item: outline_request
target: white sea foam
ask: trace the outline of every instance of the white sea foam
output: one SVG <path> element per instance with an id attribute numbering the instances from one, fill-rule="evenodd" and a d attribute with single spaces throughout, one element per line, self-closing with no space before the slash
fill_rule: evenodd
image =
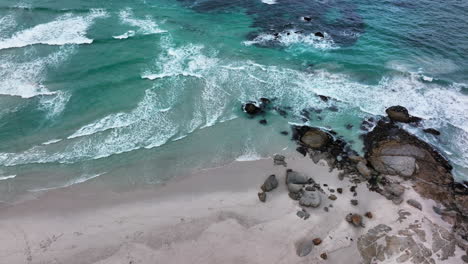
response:
<path id="1" fill-rule="evenodd" d="M 90 174 L 92 175 L 87 174 L 83 175 L 80 177 L 69 181 L 62 185 L 54 187 L 42 188 L 27 190 L 30 192 L 39 192 L 52 190 L 57 189 L 66 188 L 76 184 L 84 183 L 85 182 L 98 177 L 108 172 L 102 172 L 104 173 L 94 174 Z"/>
<path id="2" fill-rule="evenodd" d="M 17 176 L 15 175 L 9 175 L 5 176 L 0 176 L 0 182 L 2 180 L 6 180 L 15 178 Z"/>
<path id="3" fill-rule="evenodd" d="M 243 43 L 248 46 L 253 45 L 268 45 L 273 43 L 277 43 L 280 45 L 288 47 L 299 44 L 309 46 L 319 50 L 328 50 L 337 49 L 338 47 L 334 42 L 332 38 L 326 33 L 324 33 L 324 38 L 318 37 L 312 33 L 308 34 L 300 33 L 299 31 L 291 30 L 286 30 L 288 31 L 281 32 L 276 35 L 272 34 L 263 33 L 259 35 L 250 41 L 244 41 Z"/>
<path id="4" fill-rule="evenodd" d="M 135 36 L 135 31 L 131 30 L 130 30 L 125 33 L 121 35 L 113 36 L 113 38 L 118 39 L 127 39 L 127 38 Z"/>
<path id="5" fill-rule="evenodd" d="M 61 139 L 52 139 L 48 141 L 42 143 L 42 145 L 48 145 L 60 142 L 61 141 L 63 140 Z"/>
<path id="6" fill-rule="evenodd" d="M 17 24 L 13 15 L 9 14 L 8 15 L 1 17 L 0 18 L 0 40 L 3 36 L 3 32 L 8 30 L 16 26 Z"/>
<path id="7" fill-rule="evenodd" d="M 135 28 L 135 30 L 130 30 L 123 34 L 118 36 L 114 36 L 114 38 L 119 39 L 124 39 L 132 37 L 136 34 L 146 35 L 153 34 L 158 34 L 168 32 L 165 30 L 161 29 L 157 23 L 153 20 L 151 16 L 147 15 L 144 19 L 136 18 L 132 10 L 130 8 L 120 11 L 119 16 L 122 23 L 123 24 L 130 26 Z"/>
<path id="8" fill-rule="evenodd" d="M 277 3 L 276 0 L 260 0 L 264 3 L 270 5 L 276 4 Z"/>
<path id="9" fill-rule="evenodd" d="M 86 37 L 86 32 L 93 23 L 96 18 L 105 17 L 106 13 L 101 10 L 95 10 L 88 15 L 84 16 L 78 16 L 67 14 L 59 17 L 55 20 L 44 24 L 40 24 L 28 29 L 16 33 L 8 39 L 0 39 L 0 49 L 17 48 L 38 44 L 54 45 L 77 44 L 90 44 L 93 40 Z"/>

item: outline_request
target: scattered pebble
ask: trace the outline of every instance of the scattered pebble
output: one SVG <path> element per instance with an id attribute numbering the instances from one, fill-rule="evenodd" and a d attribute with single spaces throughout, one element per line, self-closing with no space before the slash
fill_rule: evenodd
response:
<path id="1" fill-rule="evenodd" d="M 353 199 L 352 201 L 351 199 L 351 204 L 355 206 L 359 205 L 358 204 L 358 200 Z"/>
<path id="2" fill-rule="evenodd" d="M 290 133 L 287 131 L 281 131 L 280 134 L 284 135 L 288 135 Z"/>
<path id="3" fill-rule="evenodd" d="M 316 245 L 316 246 L 321 244 L 322 242 L 323 241 L 319 238 L 316 238 L 312 240 L 314 245 Z"/>
<path id="4" fill-rule="evenodd" d="M 422 206 L 421 203 L 413 199 L 409 199 L 408 201 L 407 199 L 407 203 L 412 206 L 418 209 L 418 210 L 422 210 Z"/>
<path id="5" fill-rule="evenodd" d="M 341 194 L 343 193 L 343 189 L 341 188 L 337 188 L 337 192 Z"/>
<path id="6" fill-rule="evenodd" d="M 365 215 L 367 218 L 372 219 L 373 218 L 373 214 L 370 212 L 366 212 Z"/>
<path id="7" fill-rule="evenodd" d="M 263 119 L 259 121 L 260 124 L 265 125 L 267 124 L 267 120 Z"/>
<path id="8" fill-rule="evenodd" d="M 273 174 L 267 178 L 261 187 L 262 191 L 267 192 L 268 192 L 278 187 L 278 182 L 275 175 Z"/>
<path id="9" fill-rule="evenodd" d="M 266 200 L 266 193 L 264 192 L 259 192 L 258 195 L 259 199 L 261 202 L 265 202 Z"/>
<path id="10" fill-rule="evenodd" d="M 326 260 L 328 257 L 326 253 L 323 253 L 319 256 L 323 259 Z"/>
<path id="11" fill-rule="evenodd" d="M 337 196 L 332 194 L 332 196 L 331 194 L 328 198 L 331 200 L 336 200 L 337 198 Z"/>
<path id="12" fill-rule="evenodd" d="M 329 210 L 329 208 L 328 207 L 324 207 L 324 209 L 327 213 Z"/>

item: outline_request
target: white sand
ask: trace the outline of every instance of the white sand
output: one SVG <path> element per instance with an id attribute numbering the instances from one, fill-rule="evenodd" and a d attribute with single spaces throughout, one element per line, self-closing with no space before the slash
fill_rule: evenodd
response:
<path id="1" fill-rule="evenodd" d="M 49 192 L 38 199 L 0 209 L 0 263 L 67 263 L 133 264 L 138 263 L 198 263 L 202 264 L 221 263 L 362 263 L 355 239 L 380 222 L 395 227 L 395 231 L 422 217 L 422 213 L 404 203 L 397 207 L 380 195 L 369 191 L 362 184 L 358 188 L 358 196 L 354 198 L 348 188 L 352 185 L 347 179 L 339 182 L 336 171 L 331 173 L 326 165 L 315 165 L 310 159 L 297 157 L 287 160 L 288 167 L 311 176 L 315 180 L 334 189 L 341 187 L 345 190 L 336 201 L 330 201 L 324 194 L 320 208 L 306 209 L 312 215 L 305 221 L 295 215 L 300 208 L 297 202 L 288 197 L 284 180 L 286 167 L 273 165 L 271 160 L 236 162 L 224 167 L 198 171 L 189 176 L 173 180 L 163 187 L 120 193 L 114 193 L 94 188 L 91 183 Z M 257 196 L 259 187 L 269 174 L 276 174 L 280 183 L 279 187 L 268 194 L 267 203 L 261 203 Z M 317 238 L 323 239 L 322 244 L 313 248 L 311 254 L 302 258 L 297 256 L 295 245 L 300 240 Z M 369 210 L 374 214 L 374 219 L 365 219 L 366 228 L 354 228 L 344 220 L 349 211 L 363 214 Z M 432 213 L 430 201 L 425 201 L 423 209 L 428 218 L 439 223 L 438 216 Z M 401 207 L 413 214 L 403 223 L 397 222 L 398 212 Z M 358 207 L 350 204 L 350 199 L 359 199 Z M 325 251 L 329 259 L 325 261 L 318 256 Z M 418 197 L 415 193 L 409 190 L 404 195 Z M 333 204 L 328 213 L 322 207 Z"/>

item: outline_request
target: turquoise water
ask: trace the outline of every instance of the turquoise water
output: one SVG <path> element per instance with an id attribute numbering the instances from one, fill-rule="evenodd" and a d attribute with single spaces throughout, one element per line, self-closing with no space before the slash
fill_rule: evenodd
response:
<path id="1" fill-rule="evenodd" d="M 424 118 L 423 126 L 436 128 L 443 133 L 439 138 L 422 133 L 422 129 L 408 126 L 409 130 L 433 144 L 454 164 L 457 180 L 468 179 L 468 37 L 468 2 L 451 0 L 438 3 L 428 0 L 400 1 L 288 1 L 274 0 L 136 1 L 0 1 L 0 200 L 7 201 L 48 188 L 57 188 L 87 181 L 115 188 L 119 186 L 154 184 L 191 169 L 217 166 L 235 160 L 257 159 L 280 151 L 294 151 L 294 144 L 279 132 L 288 129 L 290 124 L 306 124 L 334 129 L 339 135 L 352 142 L 354 150 L 361 151 L 359 123 L 365 118 L 383 115 L 386 107 L 398 104 L 405 106 L 413 114 Z M 262 97 L 275 98 L 274 105 L 289 112 L 285 118 L 274 111 L 266 115 L 267 126 L 260 125 L 257 119 L 247 118 L 240 110 L 241 103 Z M 305 118 L 303 109 L 322 109 Z M 331 96 L 330 102 L 322 102 L 316 94 Z M 324 32 L 325 38 L 314 37 L 316 31 Z M 347 124 L 353 124 L 353 130 L 346 129 Z"/>

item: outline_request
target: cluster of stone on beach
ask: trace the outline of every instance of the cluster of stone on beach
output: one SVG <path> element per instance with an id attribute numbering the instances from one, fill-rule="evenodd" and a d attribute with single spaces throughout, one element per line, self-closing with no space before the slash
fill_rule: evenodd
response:
<path id="1" fill-rule="evenodd" d="M 364 143 L 364 156 L 360 155 L 334 131 L 308 126 L 292 126 L 292 139 L 298 143 L 297 151 L 305 156 L 309 155 L 316 164 L 323 159 L 331 169 L 338 169 L 340 179 L 349 178 L 355 185 L 350 188 L 350 192 L 356 192 L 356 186 L 365 183 L 368 189 L 380 194 L 397 206 L 405 202 L 419 211 L 423 211 L 421 200 L 432 199 L 436 205 L 431 210 L 452 226 L 452 230 L 445 229 L 426 218 L 403 230 L 398 230 L 398 236 L 390 235 L 391 227 L 383 224 L 375 224 L 363 235 L 356 240 L 365 264 L 378 260 L 383 261 L 386 255 L 393 255 L 392 250 L 405 249 L 405 254 L 398 257 L 397 262 L 426 263 L 435 263 L 434 253 L 441 260 L 454 256 L 455 246 L 460 247 L 465 253 L 461 260 L 468 262 L 468 190 L 465 184 L 455 182 L 451 173 L 452 166 L 435 148 L 403 129 L 398 123 L 407 123 L 420 128 L 421 118 L 410 115 L 407 109 L 401 106 L 393 106 L 386 110 L 387 116 L 376 119 L 372 118 L 364 120 L 361 129 L 366 132 L 361 137 Z M 303 209 L 296 212 L 299 218 L 307 220 L 326 198 L 332 201 L 337 200 L 344 189 L 321 185 L 312 178 L 296 172 L 291 168 L 286 168 L 285 186 L 291 199 L 296 200 Z M 266 111 L 275 110 L 281 115 L 287 115 L 286 110 L 273 106 L 269 99 L 262 98 L 259 103 L 249 102 L 243 106 L 243 110 L 251 116 L 260 115 Z M 345 220 L 354 228 L 366 227 L 364 219 L 373 217 L 372 211 L 362 215 L 353 212 L 353 207 L 359 206 L 359 199 L 351 199 L 350 210 Z M 275 175 L 271 175 L 265 182 L 259 195 L 261 201 L 266 202 L 268 192 L 278 187 L 279 183 Z M 432 248 L 428 248 L 414 240 L 413 234 L 425 236 L 422 226 L 430 230 L 432 238 Z M 311 239 L 297 244 L 297 255 L 306 256 L 314 244 Z M 405 199 L 404 191 L 411 188 L 419 194 L 418 198 Z M 275 155 L 273 164 L 287 166 L 285 156 Z M 437 136 L 441 133 L 433 128 L 423 128 L 424 132 Z M 400 209 L 399 218 L 403 219 L 408 216 L 409 212 Z M 384 239 L 385 246 L 372 245 L 375 241 Z M 262 124 L 267 124 L 266 120 L 262 119 Z M 290 134 L 282 130 L 283 135 Z M 328 100 L 327 96 L 322 98 L 322 100 Z M 325 205 L 324 210 L 329 211 Z"/>

